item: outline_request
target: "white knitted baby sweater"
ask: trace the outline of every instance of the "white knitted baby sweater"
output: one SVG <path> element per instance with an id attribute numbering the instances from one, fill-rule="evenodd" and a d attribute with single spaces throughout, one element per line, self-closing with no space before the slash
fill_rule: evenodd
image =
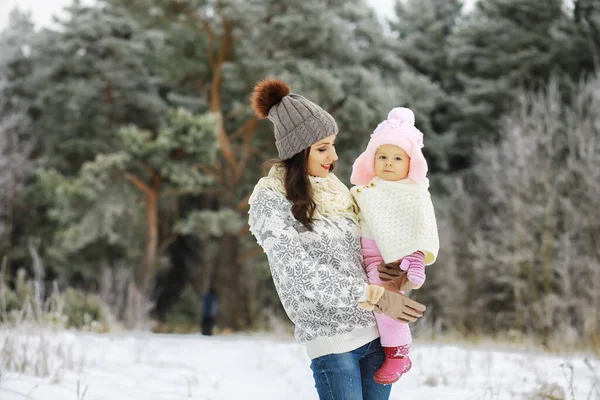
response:
<path id="1" fill-rule="evenodd" d="M 368 185 L 352 187 L 351 191 L 360 209 L 360 216 L 362 236 L 375 240 L 383 258 L 386 263 L 397 261 L 418 250 L 425 252 L 425 264 L 429 265 L 436 261 L 439 249 L 439 240 L 434 209 L 428 189 L 429 185 L 428 181 L 417 183 L 407 179 L 399 181 L 388 181 L 375 177 Z"/>

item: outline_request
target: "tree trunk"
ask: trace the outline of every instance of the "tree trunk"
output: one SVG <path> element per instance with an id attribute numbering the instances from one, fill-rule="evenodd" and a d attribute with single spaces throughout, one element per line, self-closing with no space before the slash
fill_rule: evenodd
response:
<path id="1" fill-rule="evenodd" d="M 146 208 L 146 240 L 145 244 L 144 257 L 137 274 L 136 279 L 136 283 L 142 295 L 146 298 L 150 295 L 150 286 L 154 273 L 156 265 L 158 244 L 159 240 L 158 230 L 159 226 L 158 215 L 158 197 L 160 190 L 160 176 L 154 175 L 152 179 L 152 190 L 145 194 Z"/>
<path id="2" fill-rule="evenodd" d="M 515 321 L 515 328 L 521 333 L 524 329 L 524 312 L 523 301 L 522 284 L 521 284 L 523 264 L 519 258 L 521 257 L 522 253 L 521 247 L 523 246 L 523 241 L 520 234 L 521 230 L 520 225 L 521 223 L 520 214 L 521 216 L 520 203 L 515 197 L 512 201 L 513 215 L 512 237 L 513 257 L 516 257 L 513 261 L 514 275 L 512 288 L 513 290 L 514 305 Z"/>
<path id="3" fill-rule="evenodd" d="M 15 171 L 16 165 L 16 154 L 18 146 L 18 138 L 15 131 L 11 129 L 10 136 L 10 158 L 9 175 L 8 190 L 6 194 L 7 208 L 7 222 L 6 245 L 7 251 L 12 250 L 13 244 L 15 215 L 17 200 L 17 183 Z"/>
<path id="4" fill-rule="evenodd" d="M 242 285 L 243 279 L 243 272 L 237 260 L 239 252 L 240 242 L 238 235 L 227 234 L 220 239 L 219 253 L 217 260 L 216 282 L 219 301 L 220 301 L 220 314 L 218 317 L 218 325 L 224 329 L 230 329 L 237 331 L 246 328 L 244 313 L 244 298 L 246 294 Z"/>

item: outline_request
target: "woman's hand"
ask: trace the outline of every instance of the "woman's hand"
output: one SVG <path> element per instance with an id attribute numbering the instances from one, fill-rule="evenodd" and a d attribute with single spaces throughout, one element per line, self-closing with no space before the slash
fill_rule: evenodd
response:
<path id="1" fill-rule="evenodd" d="M 379 313 L 383 313 L 402 322 L 413 322 L 422 316 L 426 308 L 423 304 L 417 302 L 399 293 L 399 289 L 408 282 L 405 273 L 404 275 L 381 284 L 373 284 L 368 286 L 366 293 L 367 298 L 365 302 L 359 303 L 359 307 L 369 311 L 374 311 Z"/>
<path id="2" fill-rule="evenodd" d="M 426 306 L 411 299 L 403 294 L 389 290 L 385 290 L 382 296 L 374 307 L 374 312 L 385 314 L 401 322 L 414 322 L 419 318 L 423 316 L 423 312 L 426 310 Z"/>
<path id="3" fill-rule="evenodd" d="M 378 267 L 379 277 L 382 281 L 387 282 L 396 279 L 400 278 L 402 279 L 398 282 L 400 286 L 395 290 L 402 291 L 406 291 L 411 290 L 417 288 L 417 285 L 412 282 L 408 279 L 407 271 L 403 271 L 399 266 L 398 263 L 388 263 L 390 264 L 381 263 Z"/>
<path id="4" fill-rule="evenodd" d="M 382 281 L 386 282 L 397 278 L 403 275 L 406 275 L 404 270 L 403 272 L 399 267 L 399 263 L 386 263 L 382 262 L 378 267 L 379 277 Z"/>

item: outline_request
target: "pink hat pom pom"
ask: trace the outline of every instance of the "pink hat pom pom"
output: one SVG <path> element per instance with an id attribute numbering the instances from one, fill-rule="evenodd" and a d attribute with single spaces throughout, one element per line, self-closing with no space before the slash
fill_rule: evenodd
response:
<path id="1" fill-rule="evenodd" d="M 402 125 L 407 124 L 405 125 L 415 126 L 415 118 L 414 114 L 410 109 L 403 107 L 396 107 L 389 112 L 387 120 L 398 120 Z"/>

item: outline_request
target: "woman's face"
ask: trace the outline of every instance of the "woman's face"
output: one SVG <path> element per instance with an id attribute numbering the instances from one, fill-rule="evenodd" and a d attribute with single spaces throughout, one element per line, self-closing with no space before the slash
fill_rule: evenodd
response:
<path id="1" fill-rule="evenodd" d="M 326 177 L 329 173 L 332 163 L 338 160 L 338 157 L 335 149 L 334 142 L 337 135 L 332 135 L 317 142 L 311 146 L 308 158 L 308 172 L 311 176 L 318 177 Z"/>

